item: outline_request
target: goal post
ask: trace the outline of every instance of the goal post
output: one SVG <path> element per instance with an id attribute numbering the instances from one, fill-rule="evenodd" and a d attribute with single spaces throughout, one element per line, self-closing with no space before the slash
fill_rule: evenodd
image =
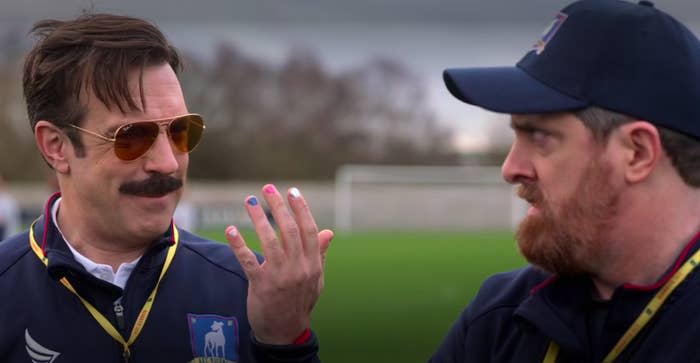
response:
<path id="1" fill-rule="evenodd" d="M 384 165 L 344 165 L 337 170 L 335 181 L 335 227 L 341 230 L 366 229 L 405 229 L 502 230 L 512 229 L 524 216 L 527 205 L 516 196 L 512 186 L 503 181 L 498 167 L 473 166 L 406 166 Z"/>

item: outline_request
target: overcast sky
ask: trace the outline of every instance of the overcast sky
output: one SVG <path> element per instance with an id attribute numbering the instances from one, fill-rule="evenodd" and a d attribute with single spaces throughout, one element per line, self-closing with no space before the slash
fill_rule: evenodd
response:
<path id="1" fill-rule="evenodd" d="M 425 81 L 430 104 L 441 121 L 457 131 L 456 143 L 465 150 L 484 147 L 488 141 L 487 134 L 490 126 L 504 123 L 497 116 L 459 102 L 445 90 L 441 75 L 444 68 L 460 66 L 489 66 L 512 65 L 528 50 L 555 14 L 570 1 L 556 0 L 110 0 L 0 0 L 0 30 L 7 26 L 25 30 L 35 21 L 46 18 L 71 18 L 86 9 L 146 17 L 158 24 L 178 48 L 205 54 L 221 42 L 231 43 L 250 55 L 272 63 L 282 61 L 292 47 L 306 47 L 316 52 L 329 70 L 339 71 L 362 64 L 377 56 L 397 59 Z M 686 23 L 698 35 L 700 20 L 700 0 L 665 0 L 657 2 L 658 6 Z"/>
<path id="2" fill-rule="evenodd" d="M 559 0 L 110 0 L 1 0 L 0 20 L 29 20 L 50 16 L 73 16 L 77 9 L 89 7 L 106 10 L 119 10 L 160 20 L 276 21 L 441 21 L 508 21 L 541 20 L 544 12 L 546 19 L 557 9 L 570 2 Z M 700 21 L 700 0 L 663 0 L 657 2 L 661 8 L 685 21 Z"/>

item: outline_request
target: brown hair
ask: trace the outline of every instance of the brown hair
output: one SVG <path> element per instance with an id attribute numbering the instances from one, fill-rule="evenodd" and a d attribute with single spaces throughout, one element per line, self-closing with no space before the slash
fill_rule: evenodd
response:
<path id="1" fill-rule="evenodd" d="M 700 187 L 700 140 L 682 133 L 667 128 L 656 126 L 657 130 L 659 131 L 662 147 L 671 160 L 673 165 L 686 184 L 696 188 Z M 624 124 L 635 120 L 634 117 L 596 107 L 589 107 L 573 112 L 593 134 L 595 139 L 599 142 L 603 143 L 607 142 L 609 136 L 614 129 Z"/>
<path id="2" fill-rule="evenodd" d="M 26 57 L 24 67 L 23 86 L 29 119 L 32 130 L 39 120 L 45 120 L 64 129 L 74 145 L 79 156 L 85 154 L 79 134 L 67 125 L 80 125 L 87 111 L 81 96 L 87 93 L 94 95 L 110 110 L 116 107 L 122 112 L 146 109 L 145 100 L 141 86 L 143 70 L 145 66 L 168 63 L 177 74 L 182 66 L 176 49 L 170 45 L 161 31 L 148 21 L 131 17 L 107 14 L 85 14 L 73 20 L 64 21 L 54 20 L 44 20 L 35 24 L 30 33 L 36 36 L 38 41 Z M 140 70 L 139 89 L 141 96 L 141 105 L 137 105 L 129 90 L 128 75 L 135 69 Z"/>

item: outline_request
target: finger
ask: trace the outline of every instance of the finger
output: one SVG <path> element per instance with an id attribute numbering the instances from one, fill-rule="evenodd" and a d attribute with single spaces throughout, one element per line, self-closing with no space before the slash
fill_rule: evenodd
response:
<path id="1" fill-rule="evenodd" d="M 320 247 L 320 251 L 322 263 L 322 266 L 325 266 L 326 256 L 327 251 L 331 242 L 334 237 L 333 231 L 326 229 L 318 232 L 318 238 Z"/>
<path id="2" fill-rule="evenodd" d="M 318 228 L 307 202 L 298 189 L 294 187 L 289 189 L 288 194 L 288 200 L 301 233 L 304 252 L 308 256 L 314 256 L 319 252 Z"/>
<path id="3" fill-rule="evenodd" d="M 334 236 L 332 231 L 327 229 L 319 232 L 318 237 L 320 246 L 320 250 L 321 270 L 325 269 L 326 258 L 326 254 L 330 244 Z M 323 272 L 318 282 L 318 287 L 319 291 L 322 291 L 324 287 L 324 283 Z"/>
<path id="4" fill-rule="evenodd" d="M 227 226 L 225 233 L 226 237 L 232 250 L 242 267 L 249 280 L 253 280 L 257 275 L 260 265 L 255 254 L 253 252 L 247 245 L 235 226 Z"/>
<path id="5" fill-rule="evenodd" d="M 278 226 L 279 226 L 283 247 L 290 257 L 296 260 L 302 255 L 302 244 L 299 227 L 289 211 L 282 197 L 279 193 L 275 186 L 271 184 L 268 184 L 263 187 L 263 195 Z"/>
<path id="6" fill-rule="evenodd" d="M 271 225 L 263 209 L 258 200 L 255 196 L 249 196 L 245 201 L 246 209 L 261 243 L 262 250 L 266 260 L 279 260 L 283 258 L 283 252 L 278 242 L 275 230 Z"/>

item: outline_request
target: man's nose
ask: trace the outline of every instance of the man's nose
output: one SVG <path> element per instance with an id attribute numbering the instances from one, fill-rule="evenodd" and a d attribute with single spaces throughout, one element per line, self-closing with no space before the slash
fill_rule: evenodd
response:
<path id="1" fill-rule="evenodd" d="M 179 164 L 175 153 L 179 153 L 181 151 L 176 150 L 170 139 L 168 132 L 161 128 L 159 134 L 154 142 L 154 144 L 144 157 L 146 158 L 145 168 L 150 172 L 157 172 L 168 176 L 178 170 Z"/>
<path id="2" fill-rule="evenodd" d="M 508 154 L 501 167 L 502 176 L 505 181 L 511 184 L 516 184 L 525 181 L 531 181 L 535 179 L 536 175 L 527 151 L 522 148 L 516 140 L 511 146 Z"/>

